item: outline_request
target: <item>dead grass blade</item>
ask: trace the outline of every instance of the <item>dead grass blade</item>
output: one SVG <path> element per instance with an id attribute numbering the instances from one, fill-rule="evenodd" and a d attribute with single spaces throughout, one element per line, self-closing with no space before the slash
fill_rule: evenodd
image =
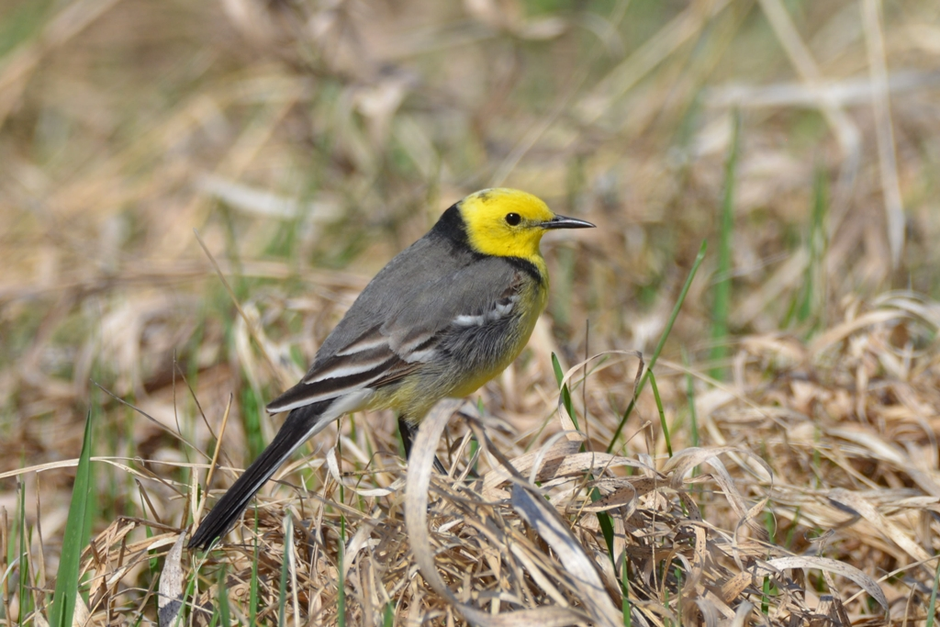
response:
<path id="1" fill-rule="evenodd" d="M 185 578 L 181 563 L 185 535 L 180 533 L 166 557 L 159 579 L 158 614 L 158 624 L 162 627 L 170 627 L 178 623 L 183 605 L 184 582 Z"/>
<path id="2" fill-rule="evenodd" d="M 887 613 L 890 609 L 887 598 L 876 581 L 860 570 L 846 563 L 821 557 L 809 556 L 792 556 L 771 559 L 767 563 L 770 567 L 782 570 L 797 568 L 813 568 L 823 570 L 837 574 L 853 581 L 866 591 L 872 598 L 876 600 Z"/>

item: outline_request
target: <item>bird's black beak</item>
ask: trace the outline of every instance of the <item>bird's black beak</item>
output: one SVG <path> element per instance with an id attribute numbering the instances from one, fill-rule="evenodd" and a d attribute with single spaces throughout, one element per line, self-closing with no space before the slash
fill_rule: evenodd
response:
<path id="1" fill-rule="evenodd" d="M 555 215 L 550 221 L 542 222 L 540 226 L 545 229 L 559 229 L 582 228 L 593 228 L 596 226 L 589 222 L 582 220 L 559 215 Z"/>

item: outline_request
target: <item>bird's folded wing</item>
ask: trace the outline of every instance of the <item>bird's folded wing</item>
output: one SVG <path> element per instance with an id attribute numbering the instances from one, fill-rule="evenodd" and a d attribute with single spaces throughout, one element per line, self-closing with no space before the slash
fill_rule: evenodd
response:
<path id="1" fill-rule="evenodd" d="M 366 388 L 377 388 L 401 379 L 435 358 L 442 338 L 455 329 L 494 323 L 515 313 L 521 277 L 510 265 L 484 259 L 439 280 L 411 290 L 405 302 L 389 308 L 384 321 L 353 338 L 330 356 L 318 355 L 314 365 L 301 381 L 269 404 L 266 409 L 272 413 L 286 411 Z"/>

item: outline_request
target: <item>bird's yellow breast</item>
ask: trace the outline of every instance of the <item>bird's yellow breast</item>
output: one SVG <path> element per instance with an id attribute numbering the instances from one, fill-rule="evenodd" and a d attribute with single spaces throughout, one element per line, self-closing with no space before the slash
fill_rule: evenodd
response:
<path id="1" fill-rule="evenodd" d="M 505 339 L 506 343 L 500 359 L 492 363 L 489 368 L 479 370 L 446 395 L 453 397 L 463 397 L 473 393 L 483 385 L 501 372 L 515 360 L 527 344 L 540 315 L 544 311 L 547 301 L 547 275 L 543 275 L 544 284 L 538 285 L 534 280 L 522 292 L 519 305 L 522 315 L 515 324 L 515 328 Z"/>

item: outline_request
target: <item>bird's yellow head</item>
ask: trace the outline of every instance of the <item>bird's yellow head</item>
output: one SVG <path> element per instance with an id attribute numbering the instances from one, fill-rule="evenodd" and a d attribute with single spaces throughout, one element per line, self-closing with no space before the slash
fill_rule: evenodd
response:
<path id="1" fill-rule="evenodd" d="M 469 244 L 476 252 L 487 255 L 516 257 L 532 261 L 540 259 L 539 245 L 542 236 L 546 230 L 560 228 L 589 228 L 595 226 L 588 222 L 554 214 L 542 200 L 526 192 L 505 188 L 493 188 L 475 192 L 459 202 L 460 215 L 464 223 Z"/>

